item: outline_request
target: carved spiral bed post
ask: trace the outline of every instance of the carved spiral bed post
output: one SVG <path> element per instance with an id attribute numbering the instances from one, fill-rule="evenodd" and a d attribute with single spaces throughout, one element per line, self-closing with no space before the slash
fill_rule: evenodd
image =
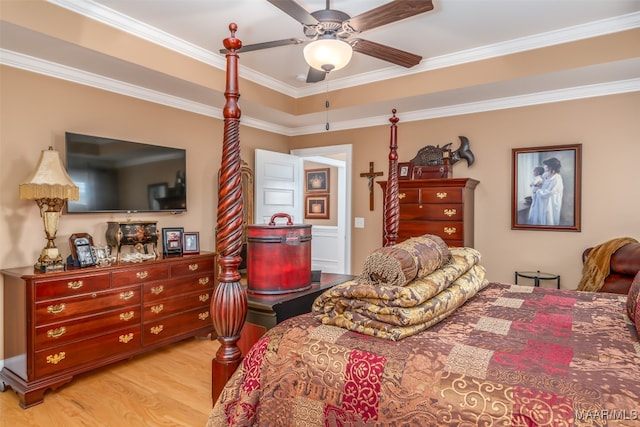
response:
<path id="1" fill-rule="evenodd" d="M 240 281 L 241 277 L 238 268 L 241 262 L 240 254 L 242 245 L 243 206 L 239 130 L 241 113 L 237 102 L 239 97 L 238 86 L 238 57 L 236 51 L 241 48 L 242 42 L 234 36 L 238 26 L 232 22 L 229 26 L 231 34 L 229 38 L 224 39 L 224 46 L 229 51 L 226 56 L 227 64 L 224 114 L 224 134 L 218 198 L 216 240 L 219 268 L 219 280 L 211 302 L 212 322 L 221 345 L 212 361 L 212 395 L 214 404 L 227 381 L 241 362 L 242 355 L 237 343 L 247 315 L 247 294 Z"/>
<path id="2" fill-rule="evenodd" d="M 392 110 L 393 116 L 388 120 L 391 122 L 390 137 L 389 169 L 388 180 L 385 193 L 385 207 L 383 215 L 384 227 L 384 246 L 390 246 L 395 244 L 398 236 L 399 220 L 399 205 L 398 182 L 397 127 L 399 119 L 396 115 L 396 109 Z"/>

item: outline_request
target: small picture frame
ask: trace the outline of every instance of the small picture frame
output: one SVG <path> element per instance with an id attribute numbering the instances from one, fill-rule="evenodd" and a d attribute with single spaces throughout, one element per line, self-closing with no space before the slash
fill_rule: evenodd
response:
<path id="1" fill-rule="evenodd" d="M 72 258 L 75 264 L 81 267 L 96 266 L 96 261 L 93 249 L 93 241 L 92 236 L 86 233 L 75 233 L 70 236 L 69 240 Z"/>
<path id="2" fill-rule="evenodd" d="M 112 264 L 111 253 L 111 248 L 106 245 L 104 246 L 93 246 L 93 251 L 96 262 L 96 264 L 101 266 L 108 265 Z"/>
<path id="3" fill-rule="evenodd" d="M 305 170 L 306 192 L 310 193 L 317 192 L 325 193 L 329 192 L 330 186 L 329 187 L 330 168 L 321 168 L 319 169 L 311 169 Z"/>
<path id="4" fill-rule="evenodd" d="M 199 232 L 185 232 L 183 238 L 183 254 L 197 254 L 200 252 L 199 245 Z"/>
<path id="5" fill-rule="evenodd" d="M 413 174 L 413 163 L 411 162 L 402 162 L 398 163 L 398 179 L 401 180 L 410 180 Z"/>
<path id="6" fill-rule="evenodd" d="M 329 219 L 329 195 L 320 195 L 318 196 L 307 196 L 305 206 L 305 219 Z"/>
<path id="7" fill-rule="evenodd" d="M 184 231 L 183 227 L 174 227 L 172 228 L 162 228 L 163 244 L 163 253 L 167 255 L 175 254 L 180 255 L 183 253 L 183 237 Z"/>

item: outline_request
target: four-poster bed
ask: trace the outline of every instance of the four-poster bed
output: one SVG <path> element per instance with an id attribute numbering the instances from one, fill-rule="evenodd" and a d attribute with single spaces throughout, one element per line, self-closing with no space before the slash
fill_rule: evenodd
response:
<path id="1" fill-rule="evenodd" d="M 242 229 L 232 214 L 242 202 L 235 191 L 235 155 L 224 156 L 218 224 L 221 274 L 211 309 L 217 334 L 223 345 L 213 363 L 215 405 L 208 420 L 208 426 L 272 425 L 419 425 L 629 425 L 638 419 L 640 395 L 640 347 L 636 327 L 627 314 L 626 299 L 618 295 L 590 293 L 487 282 L 479 252 L 471 248 L 442 248 L 440 237 L 424 236 L 396 245 L 398 230 L 397 118 L 394 109 L 391 122 L 388 182 L 385 195 L 384 246 L 369 256 L 390 257 L 416 249 L 415 256 L 401 266 L 404 274 L 412 259 L 438 254 L 443 258 L 430 269 L 401 284 L 367 282 L 365 274 L 328 290 L 314 302 L 313 312 L 286 320 L 264 334 L 242 358 L 236 346 L 246 313 L 246 295 L 238 282 L 235 231 L 230 231 L 220 239 L 223 227 Z M 227 74 L 229 108 L 225 108 L 225 153 L 236 153 L 239 142 L 231 130 L 238 122 L 237 66 L 235 26 L 230 26 L 232 37 L 225 40 L 229 68 Z"/>

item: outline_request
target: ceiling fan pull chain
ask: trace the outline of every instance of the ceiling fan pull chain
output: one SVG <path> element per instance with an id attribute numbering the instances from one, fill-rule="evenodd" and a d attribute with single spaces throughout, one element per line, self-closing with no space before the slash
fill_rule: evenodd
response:
<path id="1" fill-rule="evenodd" d="M 330 127 L 329 120 L 329 108 L 330 104 L 328 96 L 329 90 L 329 84 L 327 80 L 326 89 L 326 98 L 325 102 L 326 116 L 326 123 L 325 127 L 326 131 L 329 131 Z"/>

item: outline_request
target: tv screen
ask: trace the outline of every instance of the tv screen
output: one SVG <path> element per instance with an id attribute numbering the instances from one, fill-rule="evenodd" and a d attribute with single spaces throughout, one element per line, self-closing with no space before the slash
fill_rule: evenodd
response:
<path id="1" fill-rule="evenodd" d="M 186 150 L 135 142 L 66 132 L 66 165 L 68 173 L 79 188 L 80 200 L 67 202 L 67 213 L 110 212 L 151 212 L 166 211 L 173 212 L 186 210 Z"/>

